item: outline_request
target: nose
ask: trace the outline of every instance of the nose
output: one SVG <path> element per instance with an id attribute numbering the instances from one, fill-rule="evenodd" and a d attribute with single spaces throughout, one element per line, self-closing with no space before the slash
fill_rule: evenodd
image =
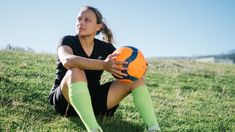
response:
<path id="1" fill-rule="evenodd" d="M 85 20 L 84 19 L 80 19 L 82 20 L 78 21 L 78 23 L 81 27 L 82 26 L 85 24 Z"/>
<path id="2" fill-rule="evenodd" d="M 85 23 L 81 20 L 79 21 L 78 19 L 76 22 L 76 26 L 78 27 L 83 25 Z"/>

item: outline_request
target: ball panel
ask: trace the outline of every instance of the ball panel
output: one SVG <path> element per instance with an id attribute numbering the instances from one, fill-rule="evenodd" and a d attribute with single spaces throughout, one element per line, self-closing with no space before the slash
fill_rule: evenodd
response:
<path id="1" fill-rule="evenodd" d="M 144 57 L 144 56 L 141 51 L 134 47 L 128 46 L 124 47 L 123 47 L 116 50 L 115 52 L 119 52 L 120 54 L 116 57 L 116 61 L 127 61 L 128 63 L 129 64 L 120 65 L 120 67 L 128 67 L 128 71 L 121 71 L 124 73 L 128 74 L 128 76 L 126 76 L 120 79 L 121 78 L 115 77 L 117 78 L 121 81 L 125 82 L 129 82 L 137 80 L 137 79 L 142 77 L 146 69 L 146 61 Z"/>
<path id="2" fill-rule="evenodd" d="M 143 75 L 146 69 L 146 63 L 145 59 L 143 55 L 139 50 L 136 58 L 137 59 L 135 59 L 131 62 L 130 63 L 128 67 L 129 69 L 127 73 L 130 75 L 132 75 L 136 78 L 141 78 Z"/>
<path id="3" fill-rule="evenodd" d="M 117 56 L 116 60 L 118 61 L 122 61 L 126 60 L 127 57 L 131 56 L 132 52 L 132 49 L 123 47 L 123 48 L 118 49 L 117 52 L 121 53 Z"/>

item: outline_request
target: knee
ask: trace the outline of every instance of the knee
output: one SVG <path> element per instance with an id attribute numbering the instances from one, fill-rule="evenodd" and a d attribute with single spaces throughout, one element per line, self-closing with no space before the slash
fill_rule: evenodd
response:
<path id="1" fill-rule="evenodd" d="M 80 81 L 84 81 L 87 82 L 86 76 L 84 70 L 82 70 L 78 68 L 72 68 L 68 70 L 66 74 L 66 75 L 69 79 L 71 82 L 71 83 Z"/>
<path id="2" fill-rule="evenodd" d="M 140 86 L 144 85 L 145 83 L 144 79 L 142 78 L 139 79 L 133 82 L 131 86 L 130 85 L 130 89 L 131 91 Z"/>

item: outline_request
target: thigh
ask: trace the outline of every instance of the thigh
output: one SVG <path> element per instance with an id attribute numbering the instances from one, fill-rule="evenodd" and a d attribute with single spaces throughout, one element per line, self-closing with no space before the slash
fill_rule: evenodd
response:
<path id="1" fill-rule="evenodd" d="M 114 107 L 119 104 L 120 101 L 124 98 L 130 93 L 130 89 L 131 83 L 128 83 L 117 80 L 115 80 L 111 85 L 108 92 L 107 99 L 107 109 L 110 109 Z"/>
<path id="2" fill-rule="evenodd" d="M 142 85 L 144 85 L 144 80 L 145 79 L 141 78 L 136 81 L 131 83 L 125 82 L 118 80 L 114 81 L 110 87 L 107 97 L 107 108 L 110 109 L 114 107 L 119 104 L 120 101 L 124 98 L 134 89 Z"/>

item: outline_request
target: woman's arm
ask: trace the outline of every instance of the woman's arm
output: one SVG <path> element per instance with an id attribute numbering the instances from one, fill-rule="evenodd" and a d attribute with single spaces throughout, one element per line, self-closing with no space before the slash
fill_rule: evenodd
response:
<path id="1" fill-rule="evenodd" d="M 127 70 L 127 68 L 120 67 L 120 65 L 124 64 L 126 62 L 116 62 L 114 58 L 119 54 L 115 53 L 111 54 L 104 60 L 93 59 L 89 59 L 84 57 L 74 55 L 72 49 L 68 46 L 60 46 L 58 49 L 58 56 L 64 67 L 68 69 L 73 68 L 77 68 L 89 70 L 105 70 L 121 78 L 123 77 L 121 76 L 126 76 L 126 74 L 122 73 L 121 70 Z"/>
<path id="2" fill-rule="evenodd" d="M 92 70 L 102 70 L 104 66 L 104 61 L 102 60 L 90 59 L 83 57 L 74 55 L 72 49 L 68 46 L 60 46 L 58 49 L 58 56 L 64 67 L 68 69 L 72 68 L 76 68 L 76 67 L 81 69 Z"/>

